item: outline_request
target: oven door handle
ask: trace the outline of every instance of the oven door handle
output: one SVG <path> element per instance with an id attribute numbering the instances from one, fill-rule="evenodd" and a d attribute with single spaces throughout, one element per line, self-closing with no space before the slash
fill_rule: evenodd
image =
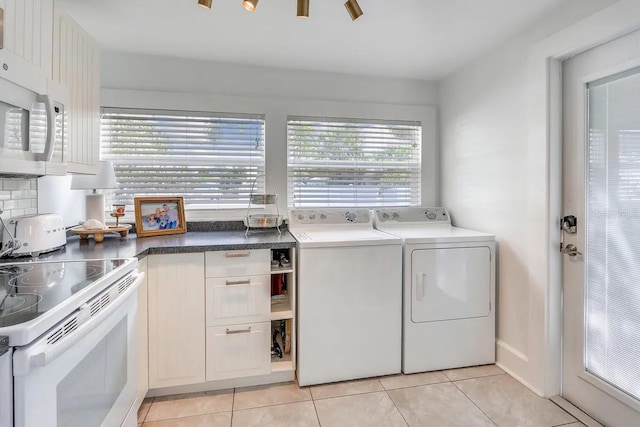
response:
<path id="1" fill-rule="evenodd" d="M 32 367 L 36 367 L 45 366 L 64 353 L 90 333 L 126 303 L 129 298 L 135 293 L 145 276 L 144 272 L 134 272 L 135 279 L 132 285 L 130 286 L 110 304 L 97 315 L 87 320 L 72 332 L 65 336 L 54 344 L 48 344 L 46 336 L 41 338 L 25 349 L 14 352 L 14 375 L 27 375 Z M 87 307 L 82 309 L 77 315 L 80 319 L 83 315 L 84 310 L 87 314 L 91 308 Z M 69 320 L 66 319 L 58 325 L 63 324 Z"/>

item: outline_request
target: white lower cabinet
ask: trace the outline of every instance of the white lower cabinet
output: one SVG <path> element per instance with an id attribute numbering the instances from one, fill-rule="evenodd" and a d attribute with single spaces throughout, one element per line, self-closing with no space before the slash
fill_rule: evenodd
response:
<path id="1" fill-rule="evenodd" d="M 204 253 L 181 254 L 154 255 L 148 256 L 149 364 L 149 389 L 201 383 L 205 381 L 205 304 Z"/>
<path id="2" fill-rule="evenodd" d="M 259 276 L 246 276 L 219 278 L 206 278 L 207 326 L 225 325 L 242 323 L 266 321 L 270 320 L 270 275 L 263 275 Z"/>
<path id="3" fill-rule="evenodd" d="M 236 379 L 241 379 L 245 386 L 255 381 L 248 377 L 256 377 L 256 383 L 289 381 L 294 378 L 295 366 L 295 251 L 291 248 L 277 250 L 263 249 L 180 254 L 153 255 L 147 256 L 148 285 L 148 389 L 160 394 L 226 387 Z M 283 258 L 291 260 L 272 268 L 272 258 L 278 263 Z"/>
<path id="4" fill-rule="evenodd" d="M 242 324 L 207 328 L 207 357 L 206 380 L 210 381 L 270 374 L 270 322 L 264 322 L 260 323 Z"/>

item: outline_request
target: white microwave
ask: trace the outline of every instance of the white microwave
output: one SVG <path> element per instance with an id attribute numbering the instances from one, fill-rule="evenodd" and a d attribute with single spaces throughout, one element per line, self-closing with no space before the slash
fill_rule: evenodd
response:
<path id="1" fill-rule="evenodd" d="M 64 175 L 66 171 L 64 160 L 66 116 L 63 103 L 54 101 L 49 94 L 40 94 L 0 77 L 0 175 Z"/>

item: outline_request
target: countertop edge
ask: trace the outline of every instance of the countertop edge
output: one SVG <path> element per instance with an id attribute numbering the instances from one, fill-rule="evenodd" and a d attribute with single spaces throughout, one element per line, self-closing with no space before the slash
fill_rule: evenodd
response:
<path id="1" fill-rule="evenodd" d="M 6 263 L 50 261 L 65 261 L 87 259 L 101 259 L 134 258 L 140 260 L 150 255 L 154 255 L 233 250 L 282 249 L 293 248 L 297 247 L 297 242 L 287 230 L 280 235 L 261 235 L 245 236 L 245 231 L 214 231 L 212 232 L 189 232 L 177 235 L 138 238 L 134 233 L 123 238 L 114 234 L 105 237 L 104 242 L 96 243 L 93 238 L 83 239 L 78 236 L 73 236 L 67 239 L 67 244 L 61 249 L 34 257 L 1 258 L 0 264 Z"/>

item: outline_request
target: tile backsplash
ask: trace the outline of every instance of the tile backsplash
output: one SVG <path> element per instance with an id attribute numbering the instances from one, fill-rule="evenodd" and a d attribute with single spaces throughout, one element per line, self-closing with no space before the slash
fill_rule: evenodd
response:
<path id="1" fill-rule="evenodd" d="M 36 214 L 38 205 L 37 184 L 37 179 L 11 178 L 0 178 L 0 208 L 4 211 L 1 218 L 6 218 L 28 214 Z"/>

